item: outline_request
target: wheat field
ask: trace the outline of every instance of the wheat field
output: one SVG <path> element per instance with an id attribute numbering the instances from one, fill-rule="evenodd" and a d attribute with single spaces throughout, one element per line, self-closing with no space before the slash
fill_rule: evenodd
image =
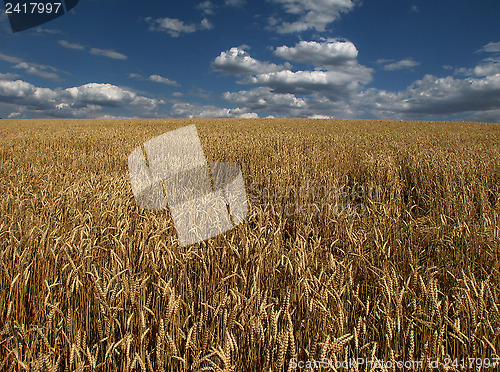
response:
<path id="1" fill-rule="evenodd" d="M 500 124 L 472 123 L 289 119 L 125 120 L 0 120 L 0 371 L 260 371 L 331 370 L 338 363 L 355 359 L 371 361 L 334 370 L 463 370 L 471 367 L 494 371 L 500 348 Z M 243 223 L 222 235 L 187 247 L 180 247 L 169 211 L 144 210 L 135 205 L 128 174 L 127 156 L 136 147 L 159 134 L 195 123 L 208 161 L 228 161 L 241 166 L 251 211 Z M 330 365 L 313 364 L 322 360 Z"/>

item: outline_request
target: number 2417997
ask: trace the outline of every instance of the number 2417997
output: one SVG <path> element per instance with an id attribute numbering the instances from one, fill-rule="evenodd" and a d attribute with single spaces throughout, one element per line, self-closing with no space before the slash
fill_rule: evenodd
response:
<path id="1" fill-rule="evenodd" d="M 61 2 L 50 3 L 50 2 L 45 3 L 39 2 L 31 2 L 22 4 L 18 3 L 15 4 L 11 3 L 6 3 L 6 14 L 46 14 L 59 13 L 60 10 L 63 11 Z"/>

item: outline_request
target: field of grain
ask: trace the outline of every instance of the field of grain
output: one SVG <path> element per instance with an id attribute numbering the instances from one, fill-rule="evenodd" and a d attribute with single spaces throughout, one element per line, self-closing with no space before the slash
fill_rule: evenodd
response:
<path id="1" fill-rule="evenodd" d="M 376 360 L 389 370 L 425 370 L 432 362 L 439 369 L 460 370 L 460 364 L 492 370 L 500 349 L 500 124 L 379 121 L 253 119 L 239 120 L 0 120 L 0 371 L 266 371 L 299 370 L 299 361 L 316 370 L 329 370 L 338 363 L 360 357 L 373 364 L 358 364 L 359 371 L 374 370 Z M 136 147 L 159 134 L 195 123 L 208 161 L 228 161 L 241 166 L 252 208 L 244 223 L 217 238 L 180 248 L 169 212 L 145 210 L 135 205 L 128 174 L 127 156 Z M 477 358 L 452 364 L 448 359 Z M 312 363 L 328 359 L 329 366 Z"/>

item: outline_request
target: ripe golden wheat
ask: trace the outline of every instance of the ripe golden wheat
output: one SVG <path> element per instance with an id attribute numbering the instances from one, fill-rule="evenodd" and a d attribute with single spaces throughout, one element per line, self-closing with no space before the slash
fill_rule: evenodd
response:
<path id="1" fill-rule="evenodd" d="M 374 361 L 439 361 L 444 368 L 445 358 L 498 358 L 500 347 L 500 125 L 471 123 L 397 122 L 323 120 L 212 120 L 59 120 L 1 121 L 0 158 L 0 371 L 292 371 L 291 361 L 367 359 Z M 127 156 L 137 145 L 163 133 L 195 122 L 208 160 L 241 164 L 248 192 L 254 192 L 249 216 L 242 224 L 221 236 L 187 247 L 179 247 L 169 211 L 142 210 L 135 205 L 128 177 Z M 289 195 L 288 199 L 259 191 L 313 186 L 334 189 L 368 187 L 377 192 L 364 195 Z M 286 213 L 282 206 L 289 202 L 318 207 L 322 203 L 362 203 L 364 214 L 310 213 Z"/>

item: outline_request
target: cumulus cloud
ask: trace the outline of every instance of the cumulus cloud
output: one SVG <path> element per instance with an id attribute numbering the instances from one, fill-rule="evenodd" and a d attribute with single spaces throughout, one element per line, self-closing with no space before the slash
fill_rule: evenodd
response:
<path id="1" fill-rule="evenodd" d="M 127 56 L 123 54 L 110 49 L 91 48 L 90 51 L 91 54 L 102 56 L 113 59 L 121 60 L 125 60 L 129 58 Z"/>
<path id="2" fill-rule="evenodd" d="M 177 37 L 184 33 L 191 33 L 202 30 L 208 30 L 213 28 L 213 25 L 205 18 L 201 21 L 199 25 L 192 23 L 187 24 L 180 20 L 175 18 L 163 18 L 153 19 L 152 17 L 148 17 L 144 19 L 149 25 L 149 31 L 162 31 L 167 33 L 173 37 Z"/>
<path id="3" fill-rule="evenodd" d="M 70 49 L 83 50 L 86 48 L 82 45 L 77 43 L 71 43 L 64 40 L 60 40 L 59 39 L 58 44 L 64 47 Z"/>
<path id="4" fill-rule="evenodd" d="M 333 41 L 318 42 L 314 41 L 301 41 L 293 47 L 283 46 L 277 47 L 274 52 L 275 55 L 279 57 L 290 61 L 302 63 L 311 63 L 318 66 L 337 66 L 356 59 L 358 55 L 358 51 L 352 42 L 346 41 L 335 40 Z"/>
<path id="5" fill-rule="evenodd" d="M 248 74 L 248 75 L 265 72 L 271 72 L 280 71 L 291 67 L 289 64 L 283 65 L 277 65 L 272 63 L 259 61 L 251 57 L 249 53 L 246 51 L 249 47 L 245 45 L 237 47 L 234 47 L 227 51 L 223 51 L 214 61 L 212 64 L 212 68 L 217 71 L 235 75 Z"/>
<path id="6" fill-rule="evenodd" d="M 162 84 L 179 87 L 181 85 L 177 82 L 161 76 L 159 75 L 150 75 L 149 77 L 145 77 L 139 74 L 133 73 L 129 73 L 129 77 L 139 80 L 146 80 Z"/>
<path id="7" fill-rule="evenodd" d="M 245 75 L 237 82 L 241 84 L 250 84 L 260 86 L 255 89 L 224 93 L 224 99 L 253 111 L 265 112 L 273 115 L 284 116 L 288 115 L 305 117 L 323 113 L 316 111 L 311 111 L 309 106 L 321 102 L 314 110 L 319 109 L 324 98 L 330 110 L 332 101 L 344 102 L 354 95 L 358 93 L 361 88 L 372 81 L 373 70 L 359 64 L 356 58 L 358 53 L 357 49 L 351 42 L 336 40 L 329 40 L 323 42 L 303 41 L 292 47 L 282 46 L 275 49 L 274 54 L 282 58 L 295 62 L 301 62 L 316 65 L 316 69 L 294 71 L 288 62 L 284 65 L 277 65 L 273 63 L 260 61 L 252 58 L 246 50 L 247 46 L 236 47 L 221 53 L 212 64 L 213 69 L 236 75 Z M 314 96 L 313 98 L 300 97 L 297 95 Z"/>
<path id="8" fill-rule="evenodd" d="M 413 83 L 405 89 L 400 91 L 388 91 L 371 88 L 351 96 L 347 103 L 361 115 L 378 118 L 389 119 L 423 120 L 427 119 L 436 120 L 449 120 L 454 117 L 473 121 L 500 122 L 500 71 L 498 61 L 488 60 L 471 69 L 464 70 L 469 76 L 462 78 L 451 76 L 440 77 L 428 74 Z"/>
<path id="9" fill-rule="evenodd" d="M 248 91 L 230 92 L 225 92 L 222 97 L 226 100 L 253 111 L 267 111 L 277 113 L 283 113 L 293 109 L 302 109 L 307 107 L 307 102 L 304 98 L 299 98 L 292 94 L 287 93 L 283 94 L 278 94 L 271 91 L 271 89 L 263 87 L 259 87 Z"/>
<path id="10" fill-rule="evenodd" d="M 327 25 L 340 18 L 341 14 L 350 12 L 355 6 L 355 1 L 351 0 L 273 0 L 274 2 L 282 5 L 286 13 L 299 18 L 295 21 L 289 22 L 271 17 L 269 20 L 270 27 L 280 33 L 286 33 L 301 32 L 309 30 L 325 31 Z"/>
<path id="11" fill-rule="evenodd" d="M 68 88 L 63 91 L 70 96 L 73 101 L 83 104 L 93 104 L 101 106 L 116 107 L 126 104 L 132 104 L 137 97 L 135 93 L 120 88 L 110 84 L 104 84 L 91 83 L 77 87 Z"/>
<path id="12" fill-rule="evenodd" d="M 91 83 L 76 87 L 72 87 L 65 89 L 53 89 L 38 87 L 22 80 L 10 81 L 0 80 L 0 103 L 10 106 L 12 112 L 16 112 L 55 117 L 96 117 L 103 108 L 112 108 L 121 107 L 141 113 L 149 112 L 165 102 L 138 95 L 136 93 L 111 84 L 105 84 Z"/>
<path id="13" fill-rule="evenodd" d="M 392 71 L 406 69 L 411 69 L 421 64 L 411 58 L 407 58 L 402 60 L 386 64 L 383 68 L 387 71 Z"/>
<path id="14" fill-rule="evenodd" d="M 490 42 L 478 50 L 478 52 L 479 52 L 500 53 L 500 42 Z"/>
<path id="15" fill-rule="evenodd" d="M 55 106 L 57 93 L 47 88 L 39 88 L 29 83 L 19 80 L 14 81 L 0 81 L 0 102 L 5 103 L 21 105 L 34 110 L 46 110 Z"/>
<path id="16" fill-rule="evenodd" d="M 372 70 L 358 64 L 341 69 L 322 71 L 298 71 L 294 72 L 290 70 L 262 74 L 258 74 L 243 81 L 245 82 L 269 87 L 278 93 L 306 94 L 310 94 L 316 91 L 325 91 L 335 95 L 344 95 L 359 89 L 361 84 L 366 84 L 372 81 Z"/>
<path id="17" fill-rule="evenodd" d="M 500 56 L 498 57 L 492 57 L 484 59 L 477 65 L 472 68 L 458 68 L 454 70 L 455 75 L 463 75 L 471 77 L 485 77 L 500 74 Z"/>
<path id="18" fill-rule="evenodd" d="M 211 105 L 196 105 L 189 103 L 175 103 L 171 109 L 171 113 L 174 117 L 191 118 L 257 118 L 259 117 L 257 113 L 251 112 L 246 109 L 238 108 L 222 108 Z"/>
<path id="19" fill-rule="evenodd" d="M 364 87 L 372 80 L 373 70 L 359 65 L 351 47 L 350 58 L 343 62 L 309 71 L 293 71 L 289 69 L 268 72 L 254 73 L 259 70 L 249 68 L 237 71 L 248 73 L 238 83 L 259 85 L 255 89 L 223 93 L 224 99 L 247 111 L 256 112 L 263 116 L 273 116 L 359 118 L 399 119 L 414 120 L 448 120 L 454 118 L 478 121 L 500 122 L 500 57 L 492 57 L 484 59 L 473 68 L 461 69 L 462 79 L 457 75 L 440 77 L 435 75 L 426 75 L 401 91 L 389 91 Z M 292 61 L 323 65 L 335 63 L 326 59 L 327 43 L 301 42 L 294 47 L 280 48 L 278 53 Z M 409 68 L 414 65 L 413 60 L 407 57 L 412 63 L 390 60 L 382 60 L 376 61 L 383 66 L 396 65 L 400 68 Z M 316 58 L 309 58 L 305 53 L 310 50 Z M 251 65 L 258 65 L 259 61 L 253 60 Z M 235 65 L 246 65 L 240 62 Z"/>
<path id="20" fill-rule="evenodd" d="M 486 112 L 500 109 L 500 73 L 489 77 L 459 79 L 449 76 L 441 78 L 431 75 L 425 75 L 423 79 L 418 80 L 405 90 L 397 92 L 389 92 L 372 88 L 360 94 L 358 98 L 358 104 L 378 116 L 377 113 L 400 113 L 430 115 L 450 115 L 462 113 L 473 113 Z"/>
<path id="21" fill-rule="evenodd" d="M 248 46 L 234 47 L 227 51 L 222 52 L 212 63 L 212 69 L 235 75 L 246 75 L 237 83 L 258 85 L 262 87 L 270 88 L 274 93 L 287 94 L 311 94 L 317 91 L 327 92 L 331 96 L 342 96 L 349 95 L 358 90 L 361 85 L 367 84 L 372 81 L 373 70 L 359 64 L 356 59 L 358 52 L 356 48 L 351 42 L 335 40 L 325 41 L 326 42 L 302 41 L 293 47 L 283 46 L 274 49 L 274 55 L 296 62 L 310 63 L 321 67 L 314 70 L 308 70 L 292 71 L 292 65 L 287 62 L 283 65 L 260 61 L 254 58 L 247 52 Z"/>
<path id="22" fill-rule="evenodd" d="M 469 74 L 480 77 L 494 76 L 495 75 L 500 74 L 500 58 L 491 58 L 484 60 L 478 65 L 473 68 L 474 69 L 467 70 Z"/>
<path id="23" fill-rule="evenodd" d="M 223 98 L 247 110 L 259 112 L 264 117 L 294 117 L 317 118 L 354 118 L 359 117 L 359 112 L 352 107 L 346 99 L 331 99 L 320 93 L 315 93 L 306 97 L 297 97 L 296 95 L 288 93 L 277 93 L 266 87 L 260 87 L 248 91 L 230 92 L 224 93 Z"/>

